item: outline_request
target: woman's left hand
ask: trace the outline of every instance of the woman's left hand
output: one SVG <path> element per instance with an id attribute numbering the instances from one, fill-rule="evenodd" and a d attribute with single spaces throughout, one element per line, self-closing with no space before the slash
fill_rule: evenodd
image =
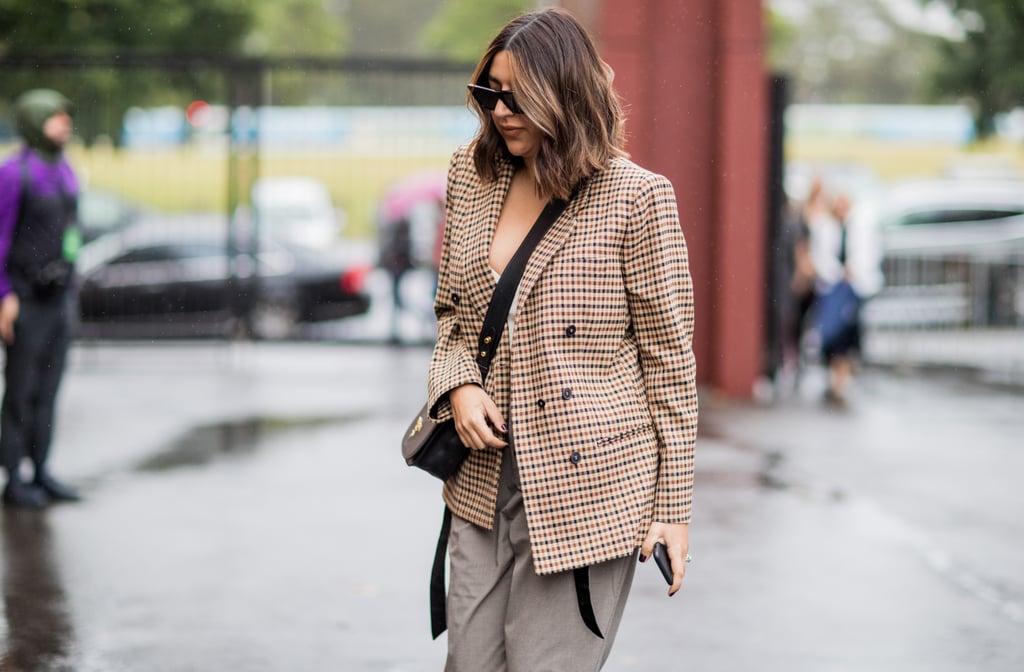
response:
<path id="1" fill-rule="evenodd" d="M 647 535 L 641 547 L 641 562 L 645 561 L 652 556 L 655 544 L 659 542 L 665 543 L 673 572 L 673 581 L 669 589 L 669 596 L 673 595 L 680 589 L 685 573 L 688 554 L 688 524 L 673 524 L 657 522 L 653 522 Z"/>

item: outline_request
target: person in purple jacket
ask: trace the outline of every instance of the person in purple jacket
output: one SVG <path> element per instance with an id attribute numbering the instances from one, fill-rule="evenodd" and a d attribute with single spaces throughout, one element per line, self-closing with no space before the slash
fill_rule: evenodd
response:
<path id="1" fill-rule="evenodd" d="M 0 336 L 6 349 L 4 398 L 0 410 L 0 458 L 8 480 L 3 495 L 4 505 L 39 509 L 51 502 L 78 500 L 75 490 L 55 479 L 46 468 L 54 424 L 56 399 L 71 338 L 72 309 L 76 308 L 72 291 L 74 265 L 81 239 L 77 226 L 78 183 L 72 169 L 62 153 L 72 134 L 72 103 L 55 90 L 37 89 L 23 93 L 15 103 L 15 121 L 25 145 L 0 167 Z M 22 467 L 26 456 L 33 465 L 31 482 L 23 479 Z"/>

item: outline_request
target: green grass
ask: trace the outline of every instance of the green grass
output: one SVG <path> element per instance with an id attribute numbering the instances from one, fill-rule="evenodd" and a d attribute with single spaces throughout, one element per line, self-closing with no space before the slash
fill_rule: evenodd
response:
<path id="1" fill-rule="evenodd" d="M 227 211 L 228 160 L 225 152 L 190 148 L 127 152 L 101 147 L 89 149 L 78 147 L 69 151 L 69 157 L 83 183 L 91 187 L 111 190 L 151 207 L 170 212 Z M 355 158 L 326 153 L 289 154 L 276 153 L 260 157 L 259 173 L 265 176 L 301 175 L 320 179 L 326 184 L 336 205 L 345 211 L 348 221 L 345 236 L 366 239 L 374 235 L 374 216 L 380 200 L 388 187 L 397 180 L 425 169 L 446 169 L 450 156 Z M 239 162 L 239 170 L 249 169 L 253 163 L 243 160 Z M 0 148 L 0 157 L 9 154 L 15 147 Z"/>
<path id="2" fill-rule="evenodd" d="M 884 180 L 911 177 L 939 176 L 952 162 L 984 158 L 1014 165 L 1024 175 L 1024 147 L 994 141 L 976 144 L 966 147 L 955 145 L 902 143 L 898 142 L 888 143 L 864 139 L 816 137 L 789 138 L 786 148 L 786 159 L 800 159 L 812 162 L 843 162 L 856 163 L 872 169 Z"/>
<path id="3" fill-rule="evenodd" d="M 118 191 L 128 197 L 156 208 L 172 212 L 207 211 L 227 211 L 228 160 L 224 154 L 189 150 L 166 150 L 158 152 L 119 152 L 94 150 L 87 152 L 76 152 L 72 158 L 89 185 Z M 347 213 L 346 236 L 366 239 L 374 234 L 374 214 L 388 186 L 407 175 L 429 168 L 445 169 L 449 157 L 415 158 L 390 157 L 370 158 L 354 158 L 327 154 L 260 156 L 259 174 L 265 176 L 301 175 L 320 179 L 326 184 L 336 205 Z M 239 162 L 240 171 L 252 165 L 244 159 Z"/>
<path id="4" fill-rule="evenodd" d="M 115 191 L 149 206 L 172 212 L 227 211 L 228 160 L 225 151 L 190 147 L 149 151 L 118 151 L 107 147 L 75 148 L 70 151 L 70 157 L 85 184 Z M 259 171 L 263 176 L 304 175 L 320 179 L 327 185 L 336 203 L 348 216 L 347 237 L 371 238 L 374 233 L 374 213 L 387 187 L 399 179 L 424 169 L 445 169 L 449 156 L 415 157 L 352 157 L 326 152 L 288 153 L 275 152 L 260 157 Z M 846 138 L 803 137 L 787 139 L 786 159 L 801 159 L 816 162 L 854 162 L 872 168 L 882 179 L 939 174 L 952 160 L 993 155 L 1024 172 L 1024 147 L 993 143 L 980 144 L 969 147 L 881 142 Z M 0 156 L 9 154 L 15 146 L 0 147 Z M 251 162 L 242 161 L 239 168 L 255 170 Z"/>

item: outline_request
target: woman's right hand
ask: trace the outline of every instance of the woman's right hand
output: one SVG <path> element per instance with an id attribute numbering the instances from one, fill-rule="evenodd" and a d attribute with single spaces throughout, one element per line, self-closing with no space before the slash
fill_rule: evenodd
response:
<path id="1" fill-rule="evenodd" d="M 474 384 L 466 384 L 451 390 L 448 395 L 454 418 L 454 425 L 463 443 L 468 447 L 475 450 L 492 449 L 501 449 L 509 445 L 500 435 L 507 434 L 507 424 L 496 405 L 484 389 Z"/>

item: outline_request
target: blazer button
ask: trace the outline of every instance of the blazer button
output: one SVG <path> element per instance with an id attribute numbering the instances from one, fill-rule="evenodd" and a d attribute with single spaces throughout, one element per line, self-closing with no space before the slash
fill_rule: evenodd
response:
<path id="1" fill-rule="evenodd" d="M 577 451 L 573 451 L 569 458 L 570 462 L 574 464 L 578 464 L 581 462 L 582 458 L 581 454 Z"/>
<path id="2" fill-rule="evenodd" d="M 574 325 L 569 325 L 565 330 L 565 335 L 569 337 L 575 336 L 576 332 L 576 326 Z"/>
<path id="3" fill-rule="evenodd" d="M 537 401 L 537 406 L 542 410 L 544 409 L 546 405 L 546 401 L 543 399 L 541 399 Z"/>
<path id="4" fill-rule="evenodd" d="M 460 295 L 453 293 L 451 296 L 451 300 L 454 305 L 459 305 L 461 300 L 461 299 Z"/>
<path id="5" fill-rule="evenodd" d="M 562 399 L 567 400 L 573 397 L 573 393 L 571 388 L 564 388 L 562 391 Z"/>

